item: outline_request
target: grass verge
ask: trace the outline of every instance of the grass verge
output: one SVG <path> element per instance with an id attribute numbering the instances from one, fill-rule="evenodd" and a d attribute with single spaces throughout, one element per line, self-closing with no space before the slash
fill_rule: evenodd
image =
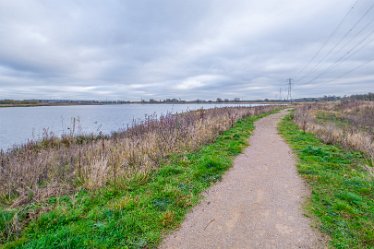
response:
<path id="1" fill-rule="evenodd" d="M 285 117 L 279 124 L 279 131 L 290 145 L 298 158 L 298 171 L 305 179 L 312 190 L 311 199 L 307 206 L 308 211 L 318 219 L 321 231 L 327 234 L 331 239 L 329 243 L 330 247 L 335 248 L 374 248 L 374 181 L 367 168 L 370 162 L 362 153 L 345 150 L 335 145 L 327 145 L 310 133 L 306 133 L 299 129 L 293 121 L 292 114 Z"/>
<path id="2" fill-rule="evenodd" d="M 153 248 L 157 246 L 162 236 L 180 224 L 188 210 L 199 202 L 202 192 L 219 179 L 232 164 L 234 156 L 239 154 L 247 144 L 247 140 L 254 128 L 254 122 L 270 113 L 250 117 L 237 121 L 232 129 L 224 132 L 212 143 L 204 146 L 196 152 L 179 155 L 174 155 L 159 169 L 148 174 L 139 174 L 128 180 L 118 181 L 95 191 L 80 190 L 74 197 L 66 196 L 50 198 L 47 203 L 33 205 L 27 207 L 28 213 L 21 210 L 0 210 L 0 229 L 5 232 L 8 224 L 15 224 L 14 219 L 26 214 L 30 216 L 30 209 L 41 210 L 46 209 L 47 211 L 40 215 L 35 211 L 36 218 L 29 223 L 19 236 L 4 232 L 0 232 L 0 238 L 3 244 L 1 248 L 144 248 Z"/>

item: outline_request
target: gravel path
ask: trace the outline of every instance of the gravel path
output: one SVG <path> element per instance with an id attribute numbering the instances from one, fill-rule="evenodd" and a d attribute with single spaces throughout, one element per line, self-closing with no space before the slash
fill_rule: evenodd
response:
<path id="1" fill-rule="evenodd" d="M 159 248 L 192 249 L 196 248 L 213 249 L 225 248 L 252 249 L 280 249 L 307 248 L 316 249 L 325 247 L 322 237 L 312 228 L 309 219 L 303 215 L 302 206 L 304 197 L 308 195 L 307 189 L 297 173 L 294 159 L 290 149 L 277 132 L 277 122 L 285 115 L 286 111 L 281 112 L 267 117 L 256 122 L 256 128 L 250 140 L 250 146 L 235 160 L 234 165 L 223 178 L 221 182 L 217 183 L 207 191 L 204 200 L 189 213 L 180 228 L 164 240 Z"/>

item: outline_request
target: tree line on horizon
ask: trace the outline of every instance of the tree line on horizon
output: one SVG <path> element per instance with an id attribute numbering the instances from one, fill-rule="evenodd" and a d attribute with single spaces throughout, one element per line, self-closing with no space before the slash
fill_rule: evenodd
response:
<path id="1" fill-rule="evenodd" d="M 215 100 L 206 100 L 202 99 L 190 100 L 185 100 L 178 98 L 168 98 L 161 100 L 151 99 L 147 100 L 143 99 L 139 101 L 121 100 L 107 100 L 103 101 L 97 100 L 73 100 L 51 99 L 27 99 L 23 100 L 5 99 L 0 99 L 0 105 L 34 105 L 75 104 L 87 105 L 98 104 L 119 104 L 146 103 L 150 104 L 165 103 L 228 103 L 235 103 L 258 102 L 289 102 L 289 99 L 278 100 L 280 99 L 267 99 L 245 100 L 238 98 L 229 99 L 227 98 L 218 98 Z M 313 102 L 326 101 L 349 100 L 355 100 L 374 101 L 374 93 L 370 93 L 364 94 L 360 94 L 345 96 L 326 95 L 322 97 L 300 98 L 294 99 L 293 102 Z"/>

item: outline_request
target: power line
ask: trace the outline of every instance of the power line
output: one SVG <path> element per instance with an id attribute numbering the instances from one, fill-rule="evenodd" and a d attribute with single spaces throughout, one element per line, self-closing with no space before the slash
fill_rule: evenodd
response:
<path id="1" fill-rule="evenodd" d="M 361 68 L 364 66 L 369 64 L 373 62 L 374 60 L 374 59 L 371 59 L 371 60 L 364 62 L 350 70 L 344 73 L 337 77 L 332 80 L 326 81 L 322 83 L 330 83 L 340 79 L 344 77 Z"/>
<path id="2" fill-rule="evenodd" d="M 309 67 L 309 66 L 317 57 L 326 46 L 332 38 L 337 32 L 340 28 L 342 24 L 343 24 L 345 20 L 353 10 L 357 4 L 360 0 L 357 0 L 350 8 L 346 13 L 342 19 L 328 37 L 322 45 L 312 57 L 304 66 L 304 67 L 299 70 L 295 75 L 295 77 L 303 72 L 305 69 Z"/>
<path id="3" fill-rule="evenodd" d="M 353 25 L 343 36 L 327 53 L 314 67 L 313 67 L 311 75 L 312 74 L 317 71 L 318 67 L 327 59 L 342 42 L 343 40 L 347 38 L 350 33 L 355 29 L 370 12 L 374 7 L 374 2 L 365 12 Z M 305 74 L 304 76 L 297 80 L 299 81 L 299 82 L 306 78 L 307 78 L 308 74 Z"/>
<path id="4" fill-rule="evenodd" d="M 306 83 L 307 84 L 311 83 L 319 78 L 327 72 L 338 65 L 340 63 L 350 58 L 355 54 L 365 47 L 367 43 L 365 43 L 372 35 L 374 32 L 374 30 L 371 32 L 361 40 L 352 48 L 348 51 L 342 56 L 334 63 L 329 66 L 328 68 L 323 71 Z"/>
<path id="5" fill-rule="evenodd" d="M 374 18 L 372 19 L 364 26 L 353 36 L 351 38 L 345 45 L 341 46 L 339 50 L 336 52 L 338 53 L 348 47 L 348 45 L 351 45 L 353 41 L 354 42 L 356 37 L 360 37 L 361 34 L 369 27 L 371 27 L 372 22 L 373 24 L 374 19 Z"/>

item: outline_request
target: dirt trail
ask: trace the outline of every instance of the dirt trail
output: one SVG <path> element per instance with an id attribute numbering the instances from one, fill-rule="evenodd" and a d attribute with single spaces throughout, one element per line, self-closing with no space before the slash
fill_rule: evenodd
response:
<path id="1" fill-rule="evenodd" d="M 281 117 L 285 115 L 286 111 L 272 115 L 256 122 L 256 128 L 250 140 L 250 146 L 235 160 L 234 165 L 228 172 L 221 181 L 208 190 L 203 201 L 188 214 L 180 229 L 173 233 L 163 241 L 160 248 L 190 249 L 199 248 L 261 249 L 324 248 L 323 240 L 315 230 L 311 228 L 309 219 L 303 215 L 302 206 L 303 198 L 308 195 L 307 189 L 297 173 L 294 159 L 290 149 L 277 132 L 277 124 Z"/>

